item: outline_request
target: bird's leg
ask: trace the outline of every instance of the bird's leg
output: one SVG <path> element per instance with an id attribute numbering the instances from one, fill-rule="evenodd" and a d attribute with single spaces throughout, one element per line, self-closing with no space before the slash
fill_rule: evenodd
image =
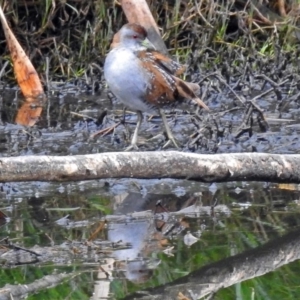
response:
<path id="1" fill-rule="evenodd" d="M 164 126 L 166 131 L 167 136 L 170 142 L 171 140 L 172 142 L 176 148 L 179 148 L 171 131 L 167 121 L 166 116 L 163 110 L 161 109 L 159 109 L 159 113 L 163 121 Z M 167 145 L 167 144 L 163 147 L 165 148 Z"/>
<path id="2" fill-rule="evenodd" d="M 137 118 L 138 116 L 136 127 L 131 141 L 131 145 L 133 145 L 136 149 L 137 147 L 137 143 L 139 130 L 142 123 L 143 117 L 142 113 L 140 112 L 142 111 L 137 111 Z"/>
<path id="3" fill-rule="evenodd" d="M 138 134 L 141 124 L 142 124 L 143 116 L 141 112 L 142 111 L 137 111 L 137 116 L 138 118 L 135 130 L 131 140 L 131 145 L 125 149 L 125 151 L 129 151 L 133 149 L 138 150 L 137 143 L 138 138 Z"/>
<path id="4" fill-rule="evenodd" d="M 130 131 L 129 133 L 128 125 L 126 123 L 126 113 L 127 107 L 125 106 L 123 106 L 122 117 L 121 121 L 119 122 L 124 126 L 126 137 L 130 136 Z"/>

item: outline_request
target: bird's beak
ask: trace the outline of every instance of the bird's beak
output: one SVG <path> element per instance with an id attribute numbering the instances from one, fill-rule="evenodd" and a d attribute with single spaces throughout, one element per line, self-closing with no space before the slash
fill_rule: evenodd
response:
<path id="1" fill-rule="evenodd" d="M 148 38 L 146 38 L 142 43 L 142 45 L 148 49 L 155 50 L 156 50 L 156 47 L 152 44 Z"/>

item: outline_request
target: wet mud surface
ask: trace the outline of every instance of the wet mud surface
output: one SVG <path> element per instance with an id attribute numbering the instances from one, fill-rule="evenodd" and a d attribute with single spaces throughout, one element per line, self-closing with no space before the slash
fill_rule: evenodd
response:
<path id="1" fill-rule="evenodd" d="M 299 99 L 300 94 L 298 65 L 295 57 L 289 58 L 279 54 L 274 59 L 266 58 L 262 55 L 258 57 L 247 55 L 242 52 L 234 55 L 241 58 L 229 66 L 225 61 L 215 65 L 215 70 L 208 70 L 201 58 L 197 64 L 199 70 L 191 75 L 187 74 L 187 79 L 200 84 L 200 96 L 210 108 L 210 112 L 196 111 L 193 105 L 185 105 L 166 109 L 168 120 L 173 133 L 180 145 L 180 150 L 202 153 L 253 152 L 288 153 L 296 153 L 299 148 Z M 123 107 L 105 87 L 105 83 L 96 81 L 88 85 L 81 81 L 75 84 L 52 84 L 48 102 L 44 110 L 40 121 L 32 128 L 26 128 L 12 124 L 16 111 L 22 100 L 16 91 L 4 89 L 2 95 L 2 123 L 0 129 L 2 156 L 38 154 L 61 155 L 95 153 L 110 151 L 123 151 L 128 145 L 137 120 L 135 112 L 127 111 L 123 123 Z M 139 139 L 140 150 L 159 150 L 165 145 L 166 139 L 160 117 L 145 115 Z M 120 124 L 107 134 L 97 134 L 99 131 Z M 210 63 L 209 55 L 205 63 Z M 196 62 L 190 61 L 192 67 Z M 100 87 L 96 92 L 94 86 Z M 167 149 L 173 149 L 171 144 Z M 190 67 L 189 72 L 194 71 Z"/>

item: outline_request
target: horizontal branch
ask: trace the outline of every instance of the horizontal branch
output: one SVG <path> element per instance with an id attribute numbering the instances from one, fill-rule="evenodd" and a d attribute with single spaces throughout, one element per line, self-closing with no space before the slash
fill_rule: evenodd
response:
<path id="1" fill-rule="evenodd" d="M 255 153 L 242 153 L 206 155 L 173 151 L 165 151 L 161 152 L 111 152 L 99 154 L 93 154 L 73 156 L 26 156 L 3 158 L 0 159 L 0 182 L 27 181 L 67 181 L 97 179 L 120 178 L 137 178 L 144 179 L 163 178 L 186 179 L 207 182 L 236 181 L 259 181 L 282 182 L 292 182 L 296 183 L 300 182 L 300 155 L 286 155 Z"/>

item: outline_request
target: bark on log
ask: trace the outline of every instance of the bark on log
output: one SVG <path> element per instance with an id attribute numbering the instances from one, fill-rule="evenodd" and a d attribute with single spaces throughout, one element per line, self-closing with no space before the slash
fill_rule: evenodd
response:
<path id="1" fill-rule="evenodd" d="M 206 182 L 239 181 L 262 181 L 296 183 L 300 183 L 300 155 L 287 155 L 256 153 L 221 154 L 211 155 L 206 155 L 173 151 L 164 151 L 160 152 L 113 152 L 107 153 L 72 156 L 25 156 L 5 158 L 0 159 L 0 182 L 27 181 L 67 181 L 97 179 L 120 178 L 138 178 L 142 179 L 165 178 L 196 180 Z"/>

